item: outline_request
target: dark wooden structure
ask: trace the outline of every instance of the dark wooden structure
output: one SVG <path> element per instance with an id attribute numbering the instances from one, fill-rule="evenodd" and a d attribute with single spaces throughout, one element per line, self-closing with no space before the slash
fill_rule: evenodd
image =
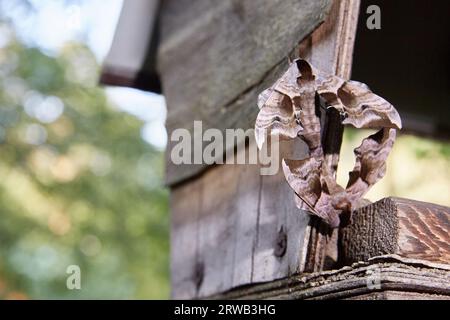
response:
<path id="1" fill-rule="evenodd" d="M 362 299 L 431 298 L 450 299 L 450 209 L 402 199 L 386 199 L 362 208 L 354 214 L 348 226 L 339 230 L 332 230 L 321 221 L 296 208 L 290 189 L 282 172 L 274 176 L 260 176 L 259 165 L 174 165 L 167 156 L 167 184 L 171 189 L 171 271 L 172 297 L 176 299 L 211 298 Z M 185 128 L 193 132 L 193 121 L 202 120 L 204 129 L 252 128 L 258 111 L 256 104 L 258 94 L 273 83 L 287 68 L 289 60 L 301 56 L 323 71 L 350 79 L 360 4 L 360 0 L 240 0 L 214 1 L 164 0 L 158 10 L 158 44 L 149 41 L 150 56 L 157 56 L 157 67 L 168 106 L 167 128 L 170 135 L 174 129 Z M 284 154 L 296 153 L 298 158 L 307 151 L 301 146 L 286 143 L 281 147 Z M 342 131 L 336 130 L 334 147 L 338 152 Z M 168 156 L 172 146 L 169 142 Z"/>

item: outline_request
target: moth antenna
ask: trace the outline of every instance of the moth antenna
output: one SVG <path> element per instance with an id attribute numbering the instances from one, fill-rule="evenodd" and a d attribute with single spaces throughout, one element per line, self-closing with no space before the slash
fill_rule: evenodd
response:
<path id="1" fill-rule="evenodd" d="M 299 194 L 294 190 L 294 192 L 307 206 L 311 211 L 311 212 L 320 217 L 320 215 L 314 207 L 309 201 Z"/>

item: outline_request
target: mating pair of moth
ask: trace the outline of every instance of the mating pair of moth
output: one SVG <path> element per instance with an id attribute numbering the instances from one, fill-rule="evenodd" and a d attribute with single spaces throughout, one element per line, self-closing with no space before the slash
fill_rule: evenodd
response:
<path id="1" fill-rule="evenodd" d="M 386 167 L 386 160 L 395 140 L 396 130 L 401 128 L 401 120 L 397 111 L 389 102 L 373 93 L 365 84 L 354 81 L 347 81 L 337 76 L 327 75 L 313 67 L 310 63 L 302 59 L 296 59 L 289 67 L 285 74 L 268 89 L 260 94 L 258 100 L 259 113 L 255 125 L 256 141 L 260 149 L 265 141 L 267 130 L 272 135 L 278 135 L 282 140 L 303 139 L 309 150 L 309 156 L 304 159 L 283 159 L 283 170 L 288 183 L 295 193 L 295 200 L 299 208 L 307 207 L 308 211 L 322 218 L 332 227 L 339 227 L 341 213 L 350 213 L 355 209 L 366 192 L 385 175 Z M 336 155 L 324 152 L 322 136 L 324 132 L 321 123 L 320 101 L 325 102 L 325 107 L 338 112 L 342 125 L 348 125 L 358 128 L 379 129 L 376 133 L 364 139 L 359 147 L 354 150 L 356 159 L 354 168 L 349 174 L 349 180 L 345 189 L 337 183 L 335 177 L 336 165 L 334 163 Z"/>

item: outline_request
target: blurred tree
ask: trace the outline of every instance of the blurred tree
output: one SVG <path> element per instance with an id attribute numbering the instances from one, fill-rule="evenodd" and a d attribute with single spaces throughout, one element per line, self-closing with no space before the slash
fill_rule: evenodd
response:
<path id="1" fill-rule="evenodd" d="M 162 188 L 163 160 L 162 153 L 143 141 L 140 135 L 141 121 L 131 115 L 120 111 L 108 101 L 103 90 L 97 86 L 99 66 L 88 48 L 80 44 L 67 44 L 57 57 L 49 57 L 38 49 L 25 46 L 19 41 L 8 23 L 1 23 L 0 78 L 0 298 L 164 298 L 168 296 L 168 236 L 167 191 Z M 67 290 L 66 285 L 66 267 L 77 264 L 81 269 L 81 290 Z"/>

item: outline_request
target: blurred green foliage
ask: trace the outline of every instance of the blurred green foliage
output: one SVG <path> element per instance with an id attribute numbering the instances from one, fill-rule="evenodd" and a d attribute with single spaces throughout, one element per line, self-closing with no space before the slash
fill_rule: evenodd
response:
<path id="1" fill-rule="evenodd" d="M 86 46 L 75 43 L 67 44 L 57 57 L 48 56 L 36 48 L 27 47 L 18 41 L 8 23 L 0 23 L 1 32 L 9 34 L 9 41 L 0 51 L 0 298 L 168 298 L 168 224 L 167 191 L 162 187 L 163 155 L 141 139 L 140 132 L 142 122 L 133 116 L 120 111 L 108 101 L 103 90 L 97 86 L 99 67 L 93 55 Z M 66 285 L 66 268 L 70 265 L 80 265 L 82 290 L 67 290 Z"/>

